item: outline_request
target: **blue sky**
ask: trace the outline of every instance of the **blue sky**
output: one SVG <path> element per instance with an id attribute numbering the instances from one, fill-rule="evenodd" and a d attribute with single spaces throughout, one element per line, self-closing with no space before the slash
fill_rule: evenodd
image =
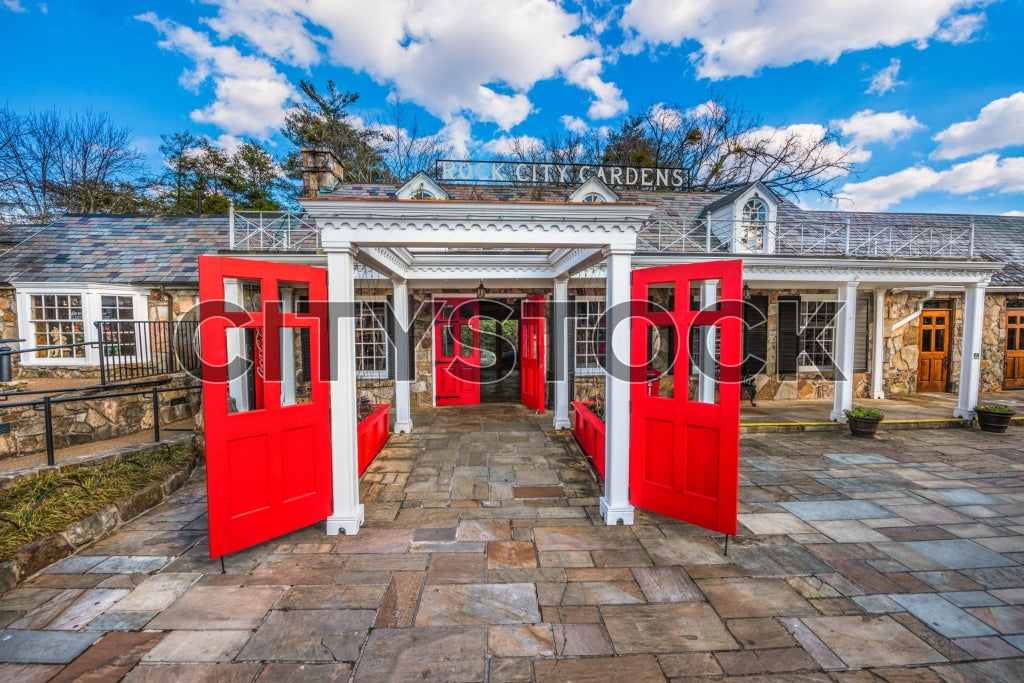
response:
<path id="1" fill-rule="evenodd" d="M 637 0 L 626 2 L 567 0 L 373 0 L 203 0 L 195 2 L 0 0 L 0 104 L 19 112 L 56 108 L 67 113 L 104 112 L 133 131 L 137 145 L 157 164 L 160 134 L 187 130 L 206 134 L 227 147 L 248 136 L 265 141 L 283 155 L 288 146 L 276 133 L 301 78 L 323 86 L 328 79 L 362 96 L 353 113 L 362 125 L 375 125 L 389 99 L 399 97 L 418 118 L 421 131 L 440 134 L 462 157 L 493 158 L 517 138 L 543 137 L 552 130 L 617 128 L 624 114 L 654 104 L 689 109 L 705 103 L 712 90 L 737 103 L 781 135 L 795 131 L 811 140 L 832 128 L 843 135 L 836 151 L 857 160 L 854 175 L 834 179 L 841 209 L 971 213 L 1024 213 L 1024 59 L 1019 37 L 1024 8 L 1019 0 Z M 804 205 L 822 206 L 815 197 L 802 197 Z"/>

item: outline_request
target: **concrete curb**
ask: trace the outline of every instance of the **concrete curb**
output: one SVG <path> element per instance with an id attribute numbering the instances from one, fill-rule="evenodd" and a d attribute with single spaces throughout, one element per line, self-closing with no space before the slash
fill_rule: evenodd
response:
<path id="1" fill-rule="evenodd" d="M 165 500 L 182 487 L 197 466 L 200 456 L 192 434 L 183 434 L 158 442 L 125 447 L 70 460 L 53 467 L 42 467 L 6 473 L 0 480 L 0 488 L 6 488 L 17 482 L 51 471 L 63 472 L 76 470 L 85 465 L 97 465 L 131 456 L 148 454 L 160 450 L 188 445 L 192 448 L 192 457 L 182 469 L 138 491 L 123 497 L 90 516 L 74 524 L 62 532 L 35 540 L 21 547 L 11 559 L 0 563 L 0 595 L 16 587 L 19 583 L 56 562 L 73 554 L 83 547 L 105 536 L 139 515 Z"/>

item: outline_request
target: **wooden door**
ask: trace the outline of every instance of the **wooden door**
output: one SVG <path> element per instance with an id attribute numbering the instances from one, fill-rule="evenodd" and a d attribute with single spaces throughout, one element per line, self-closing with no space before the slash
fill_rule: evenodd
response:
<path id="1" fill-rule="evenodd" d="M 434 330 L 435 368 L 435 405 L 474 405 L 480 403 L 480 357 L 479 302 L 475 299 L 435 300 Z"/>
<path id="2" fill-rule="evenodd" d="M 1004 360 L 1004 370 L 1003 389 L 1024 389 L 1024 308 L 1019 309 L 1008 309 L 1006 314 L 1004 327 L 1007 333 Z"/>
<path id="3" fill-rule="evenodd" d="M 951 311 L 942 309 L 924 309 L 921 314 L 919 328 L 919 358 L 917 392 L 943 392 L 947 391 L 948 375 L 948 365 Z"/>
<path id="4" fill-rule="evenodd" d="M 521 305 L 520 340 L 521 403 L 539 413 L 544 411 L 545 395 L 545 367 L 544 360 L 545 338 L 544 295 L 529 296 Z"/>
<path id="5" fill-rule="evenodd" d="M 631 335 L 632 358 L 630 480 L 631 502 L 636 506 L 720 532 L 735 534 L 737 521 L 739 446 L 739 400 L 742 336 L 742 263 L 736 260 L 641 269 L 633 272 Z M 692 306 L 693 294 L 704 292 L 705 306 Z M 710 290 L 714 291 L 714 302 L 707 301 Z"/>
<path id="6" fill-rule="evenodd" d="M 326 273 L 325 269 L 258 261 L 204 256 L 199 258 L 201 347 L 203 364 L 203 404 L 205 423 L 210 550 L 211 558 L 240 550 L 318 522 L 330 515 L 332 490 L 326 307 Z"/>

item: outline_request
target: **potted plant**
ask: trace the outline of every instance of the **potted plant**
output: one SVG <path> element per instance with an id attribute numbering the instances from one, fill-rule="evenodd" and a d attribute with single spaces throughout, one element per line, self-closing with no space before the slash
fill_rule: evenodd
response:
<path id="1" fill-rule="evenodd" d="M 997 433 L 1005 433 L 1015 413 L 1013 409 L 1007 406 L 999 404 L 987 404 L 976 406 L 975 411 L 977 420 L 982 431 Z"/>
<path id="2" fill-rule="evenodd" d="M 876 408 L 861 406 L 855 406 L 851 409 L 843 412 L 848 419 L 848 423 L 850 430 L 852 436 L 864 438 L 874 438 L 879 424 L 884 419 L 884 413 Z"/>

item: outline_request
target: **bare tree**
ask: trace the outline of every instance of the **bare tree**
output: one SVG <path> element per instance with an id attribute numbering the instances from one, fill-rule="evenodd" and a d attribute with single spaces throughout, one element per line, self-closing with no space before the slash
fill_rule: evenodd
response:
<path id="1" fill-rule="evenodd" d="M 648 106 L 642 113 L 629 116 L 617 131 L 610 133 L 603 155 L 604 163 L 683 169 L 684 183 L 680 189 L 694 191 L 727 191 L 759 180 L 781 194 L 793 196 L 807 191 L 831 198 L 834 192 L 830 181 L 853 172 L 849 152 L 840 145 L 838 133 L 828 129 L 775 128 L 764 126 L 738 103 L 727 103 L 713 93 L 708 102 L 689 110 L 657 104 Z"/>
<path id="2" fill-rule="evenodd" d="M 116 127 L 106 115 L 87 114 L 65 118 L 55 110 L 24 115 L 3 108 L 0 112 L 0 212 L 5 220 L 46 223 L 67 212 L 107 212 L 143 201 L 141 188 L 133 181 L 141 169 L 142 155 L 133 148 L 129 129 Z"/>
<path id="3" fill-rule="evenodd" d="M 384 164 L 395 180 L 407 180 L 418 171 L 433 172 L 439 160 L 453 156 L 453 148 L 441 138 L 440 133 L 424 134 L 416 116 L 410 113 L 405 103 L 398 98 L 389 103 L 376 125 L 381 134 L 379 150 L 383 157 Z"/>

